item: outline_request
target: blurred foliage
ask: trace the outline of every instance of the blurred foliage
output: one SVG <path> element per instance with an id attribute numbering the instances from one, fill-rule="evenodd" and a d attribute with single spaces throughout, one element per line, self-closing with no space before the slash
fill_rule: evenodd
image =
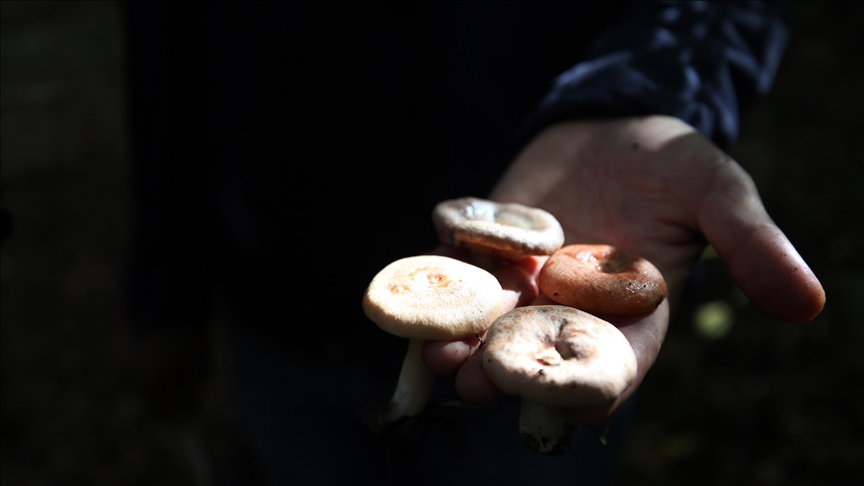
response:
<path id="1" fill-rule="evenodd" d="M 792 325 L 773 320 L 754 307 L 737 288 L 717 255 L 707 249 L 674 316 L 663 351 L 640 392 L 637 426 L 625 445 L 621 464 L 624 484 L 862 484 L 864 448 L 864 329 L 858 309 L 864 291 L 864 146 L 860 142 L 864 117 L 864 65 L 861 61 L 864 6 L 862 2 L 795 2 L 792 9 L 792 39 L 773 91 L 745 114 L 741 138 L 729 151 L 752 173 L 770 213 L 820 277 L 827 294 L 827 307 L 814 322 Z M 179 458 L 183 434 L 159 424 L 121 364 L 128 350 L 121 308 L 122 259 L 128 232 L 125 144 L 123 126 L 121 33 L 117 5 L 109 2 L 16 2 L 0 1 L 0 83 L 2 87 L 2 205 L 16 217 L 16 233 L 3 243 L 0 264 L 2 276 L 0 479 L 1 484 L 118 484 L 185 483 L 195 474 Z M 215 461 L 230 454 L 236 441 L 224 353 L 216 353 L 217 368 L 199 421 L 193 424 Z"/>
<path id="2" fill-rule="evenodd" d="M 693 326 L 697 333 L 703 337 L 709 339 L 718 339 L 727 335 L 731 330 L 735 320 L 734 312 L 731 307 L 723 300 L 718 300 L 698 305 L 694 311 L 693 320 Z"/>

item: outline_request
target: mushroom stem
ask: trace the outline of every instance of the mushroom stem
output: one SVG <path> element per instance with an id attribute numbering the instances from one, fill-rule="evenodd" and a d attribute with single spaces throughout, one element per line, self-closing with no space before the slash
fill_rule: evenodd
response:
<path id="1" fill-rule="evenodd" d="M 523 399 L 520 420 L 520 433 L 527 446 L 537 452 L 545 454 L 561 454 L 569 444 L 569 434 L 576 428 L 565 419 L 563 412 L 567 407 L 592 407 L 609 403 L 631 386 L 636 376 L 637 362 L 633 348 L 618 328 L 590 314 L 565 306 L 536 305 L 517 308 L 498 318 L 489 329 L 483 357 L 483 367 L 491 381 L 505 393 L 522 395 Z"/>
<path id="2" fill-rule="evenodd" d="M 525 445 L 535 452 L 550 455 L 563 454 L 570 443 L 570 433 L 577 429 L 574 425 L 567 423 L 559 407 L 523 399 L 519 421 L 519 430 Z"/>
<path id="3" fill-rule="evenodd" d="M 400 259 L 386 266 L 371 280 L 363 299 L 363 312 L 382 329 L 392 334 L 411 340 L 400 373 L 396 389 L 388 407 L 363 419 L 372 430 L 382 431 L 388 424 L 406 417 L 420 414 L 428 402 L 434 382 L 434 375 L 422 362 L 422 350 L 425 339 L 446 340 L 461 339 L 483 333 L 500 314 L 503 304 L 503 292 L 500 284 L 493 275 L 479 268 L 452 258 L 432 255 L 425 255 Z"/>
<path id="4" fill-rule="evenodd" d="M 430 397 L 434 383 L 434 374 L 423 364 L 421 353 L 425 339 L 410 339 L 408 349 L 401 368 L 395 392 L 389 404 L 382 413 L 384 423 L 393 422 L 403 417 L 418 415 L 423 411 Z"/>

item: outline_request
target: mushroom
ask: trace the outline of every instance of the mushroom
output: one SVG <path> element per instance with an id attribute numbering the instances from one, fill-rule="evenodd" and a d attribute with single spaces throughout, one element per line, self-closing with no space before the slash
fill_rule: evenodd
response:
<path id="1" fill-rule="evenodd" d="M 652 311 L 660 305 L 667 295 L 665 280 L 659 270 L 652 264 L 643 258 L 608 245 L 583 245 L 567 245 L 555 252 L 546 262 L 539 275 L 538 284 L 542 293 L 554 302 L 592 312 L 621 315 L 641 314 Z"/>
<path id="2" fill-rule="evenodd" d="M 561 454 L 569 444 L 569 432 L 576 427 L 567 423 L 559 407 L 575 407 L 598 406 L 612 401 L 627 389 L 636 377 L 637 365 L 635 353 L 624 335 L 613 325 L 592 315 L 570 307 L 557 305 L 518 307 L 500 317 L 489 328 L 483 358 L 484 369 L 491 380 L 499 389 L 508 394 L 521 396 L 523 400 L 519 426 L 524 443 L 534 451 L 546 454 Z"/>
<path id="3" fill-rule="evenodd" d="M 508 260 L 519 260 L 527 255 L 549 255 L 561 247 L 564 241 L 563 229 L 555 217 L 544 210 L 513 203 L 500 203 L 471 197 L 442 201 L 433 210 L 433 220 L 441 242 L 445 245 L 453 247 L 465 246 L 475 255 Z"/>
<path id="4" fill-rule="evenodd" d="M 421 353 L 424 340 L 450 340 L 461 339 L 483 333 L 500 314 L 504 305 L 502 289 L 496 278 L 483 269 L 448 257 L 426 255 L 400 259 L 388 265 L 375 276 L 368 287 L 362 303 L 365 314 L 383 330 L 394 335 L 410 339 L 409 345 L 394 394 L 388 406 L 367 421 L 373 429 L 378 429 L 403 417 L 416 415 L 422 412 L 429 398 L 435 376 L 422 362 Z"/>

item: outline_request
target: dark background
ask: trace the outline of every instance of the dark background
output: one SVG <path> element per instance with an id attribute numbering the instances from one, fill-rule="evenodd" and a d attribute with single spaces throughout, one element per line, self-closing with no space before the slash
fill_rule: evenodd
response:
<path id="1" fill-rule="evenodd" d="M 123 266 L 129 235 L 129 195 L 122 71 L 123 56 L 119 12 L 111 2 L 1 2 L 0 6 L 2 110 L 0 204 L 14 216 L 15 230 L 1 245 L 2 297 L 0 347 L 0 482 L 4 484 L 124 484 L 207 483 L 238 449 L 229 352 L 223 323 L 213 323 L 213 374 L 206 387 L 201 415 L 184 429 L 159 422 L 124 365 L 130 352 L 122 299 Z M 864 479 L 864 328 L 858 305 L 864 297 L 864 61 L 864 5 L 860 2 L 799 2 L 792 7 L 791 42 L 772 93 L 745 114 L 740 140 L 729 150 L 754 176 L 769 212 L 814 269 L 827 291 L 827 308 L 814 322 L 792 325 L 770 319 L 746 300 L 717 258 L 707 251 L 676 314 L 660 358 L 640 390 L 636 428 L 623 446 L 621 474 L 626 484 L 847 484 Z"/>

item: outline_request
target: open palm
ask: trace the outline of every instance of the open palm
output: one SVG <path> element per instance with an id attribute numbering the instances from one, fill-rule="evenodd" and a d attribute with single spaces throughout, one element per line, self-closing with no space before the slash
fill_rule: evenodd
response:
<path id="1" fill-rule="evenodd" d="M 824 306 L 824 293 L 818 280 L 785 236 L 767 214 L 753 182 L 744 169 L 690 126 L 672 117 L 654 116 L 598 121 L 561 123 L 542 131 L 515 160 L 491 194 L 490 199 L 543 208 L 556 216 L 563 226 L 567 243 L 606 243 L 645 257 L 658 267 L 667 281 L 670 297 L 652 313 L 636 317 L 601 316 L 620 328 L 636 351 L 640 371 L 634 384 L 613 403 L 600 408 L 571 410 L 571 419 L 578 423 L 594 424 L 608 417 L 634 392 L 659 353 L 668 325 L 670 313 L 693 266 L 707 243 L 712 244 L 745 294 L 766 312 L 780 319 L 795 322 L 814 318 Z M 480 351 L 458 365 L 457 390 L 467 401 L 488 402 L 500 395 L 482 371 Z M 447 360 L 433 351 L 426 353 L 427 361 Z"/>

